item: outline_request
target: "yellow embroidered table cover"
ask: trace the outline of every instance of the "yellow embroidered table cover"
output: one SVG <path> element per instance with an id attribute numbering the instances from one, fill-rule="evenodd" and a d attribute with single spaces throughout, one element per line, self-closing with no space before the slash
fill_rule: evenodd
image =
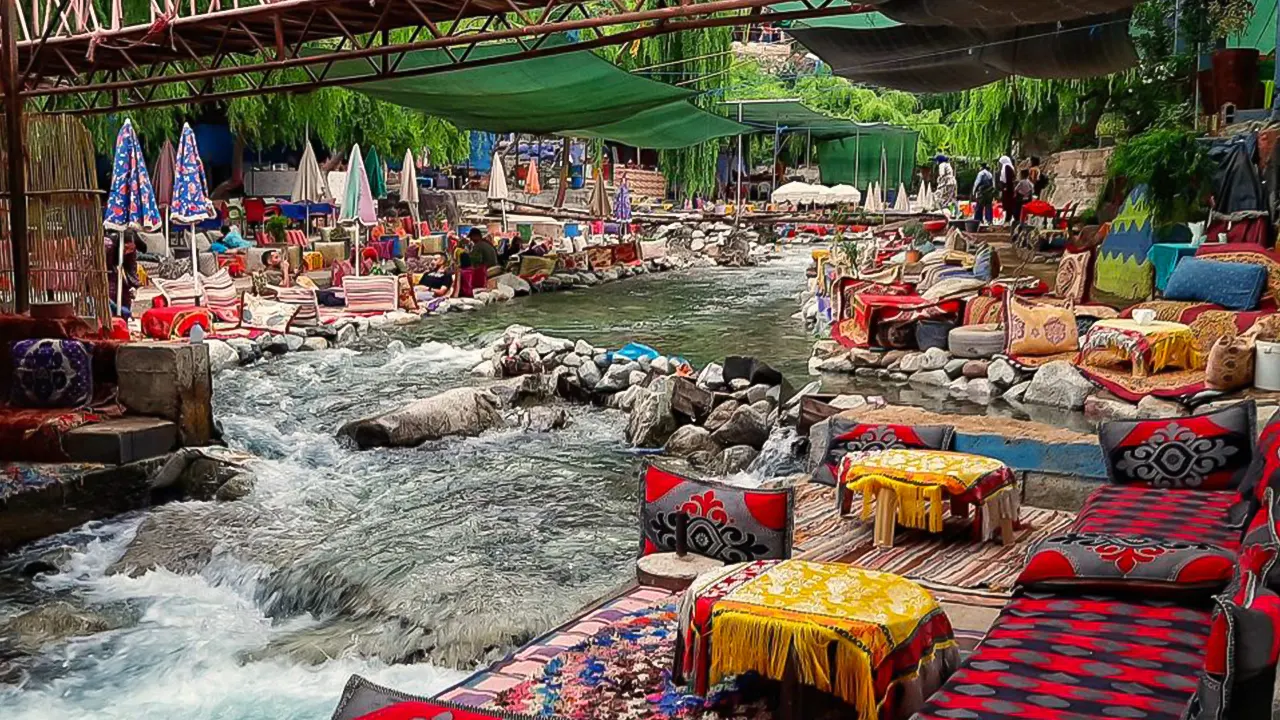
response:
<path id="1" fill-rule="evenodd" d="M 693 667 L 706 666 L 706 676 L 697 679 L 694 686 L 705 689 L 727 677 L 753 672 L 781 682 L 791 649 L 800 683 L 834 694 L 859 709 L 859 718 L 877 718 L 879 705 L 873 673 L 889 655 L 915 639 L 928 620 L 938 621 L 926 629 L 931 633 L 942 627 L 941 635 L 932 635 L 916 661 L 923 662 L 940 650 L 954 645 L 949 624 L 934 598 L 917 584 L 892 574 L 866 570 L 843 564 L 787 560 L 735 564 L 700 576 L 681 601 L 680 630 L 689 639 L 690 658 L 698 654 L 695 648 L 705 648 L 704 665 L 694 660 Z M 830 663 L 833 647 L 835 664 Z"/>
<path id="2" fill-rule="evenodd" d="M 1191 370 L 1202 368 L 1208 357 L 1197 349 L 1194 333 L 1188 325 L 1176 322 L 1152 321 L 1144 324 L 1131 319 L 1110 319 L 1097 321 L 1082 339 L 1079 363 L 1090 366 L 1103 366 L 1125 361 L 1131 362 L 1133 376 L 1144 377 L 1169 367 Z"/>
<path id="3" fill-rule="evenodd" d="M 850 491 L 863 494 L 862 519 L 870 519 L 873 511 L 873 501 L 881 488 L 892 489 L 898 500 L 898 523 L 908 527 L 940 533 L 943 523 L 943 500 L 949 497 L 963 497 L 974 503 L 985 502 L 1014 486 L 1015 480 L 1009 468 L 1001 461 L 983 456 L 947 451 L 902 448 L 846 457 L 839 475 Z"/>

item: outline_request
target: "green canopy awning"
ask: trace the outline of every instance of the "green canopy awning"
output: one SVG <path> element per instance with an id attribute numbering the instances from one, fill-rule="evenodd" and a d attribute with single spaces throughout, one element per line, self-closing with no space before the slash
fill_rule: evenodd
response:
<path id="1" fill-rule="evenodd" d="M 898 26 L 899 22 L 891 19 L 879 12 L 872 11 L 791 21 L 795 27 L 831 27 L 853 29 L 878 29 Z M 797 1 L 769 4 L 768 9 L 773 12 L 793 12 L 811 9 L 806 3 Z M 854 6 L 849 0 L 836 0 L 827 7 Z"/>
<path id="2" fill-rule="evenodd" d="M 601 138 L 638 147 L 661 149 L 683 147 L 715 138 L 751 131 L 735 122 L 700 109 L 691 102 L 696 92 L 630 74 L 588 51 L 582 51 L 424 75 L 356 83 L 349 88 L 386 102 L 412 108 L 447 119 L 461 128 L 501 133 L 515 132 Z M 444 50 L 424 50 L 407 54 L 400 63 L 401 71 L 445 65 L 451 61 Z M 501 57 L 519 51 L 519 45 L 508 43 L 479 46 L 471 52 L 469 59 L 478 60 Z M 356 80 L 373 72 L 363 59 L 335 63 L 334 76 Z M 565 44 L 569 40 L 558 37 L 543 45 Z"/>
<path id="3" fill-rule="evenodd" d="M 772 131 L 776 128 L 791 132 L 808 132 L 816 140 L 835 139 L 859 136 L 910 136 L 914 138 L 918 133 L 908 128 L 881 123 L 862 123 L 826 115 L 811 109 L 798 100 L 733 100 L 720 103 L 728 116 L 759 131 Z"/>
<path id="4" fill-rule="evenodd" d="M 1262 55 L 1271 55 L 1276 49 L 1276 22 L 1277 0 L 1256 0 L 1250 22 L 1246 29 L 1239 34 L 1228 38 L 1227 45 L 1231 48 L 1253 48 L 1259 50 Z M 1261 78 L 1266 81 L 1271 78 Z"/>

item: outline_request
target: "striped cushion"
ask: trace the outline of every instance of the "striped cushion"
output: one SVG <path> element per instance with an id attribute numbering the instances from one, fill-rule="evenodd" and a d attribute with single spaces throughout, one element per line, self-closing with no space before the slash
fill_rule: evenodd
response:
<path id="1" fill-rule="evenodd" d="M 353 312 L 392 312 L 398 308 L 397 282 L 393 275 L 356 277 L 350 276 L 342 278 L 347 310 Z"/>
<path id="2" fill-rule="evenodd" d="M 292 320 L 292 326 L 297 327 L 315 326 L 319 324 L 319 307 L 315 289 L 297 286 L 293 287 L 279 287 L 271 286 L 277 295 L 276 299 L 280 302 L 295 305 L 298 309 Z"/>
<path id="3" fill-rule="evenodd" d="M 208 308 L 218 319 L 227 322 L 240 323 L 240 294 L 235 285 L 234 281 L 225 268 L 204 279 L 203 286 L 205 297 L 205 304 Z"/>
<path id="4" fill-rule="evenodd" d="M 196 289 L 194 279 L 188 275 L 174 280 L 166 280 L 155 277 L 154 282 L 164 298 L 168 306 L 191 306 L 198 305 L 199 293 Z"/>
<path id="5" fill-rule="evenodd" d="M 286 243 L 291 246 L 297 246 L 304 247 L 310 245 L 306 235 L 302 230 L 296 229 L 291 229 L 285 231 Z"/>

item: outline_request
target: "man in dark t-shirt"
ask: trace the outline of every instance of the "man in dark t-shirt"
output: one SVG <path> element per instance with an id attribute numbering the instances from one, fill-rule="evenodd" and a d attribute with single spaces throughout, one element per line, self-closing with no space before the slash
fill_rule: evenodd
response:
<path id="1" fill-rule="evenodd" d="M 428 271 L 421 276 L 418 285 L 429 290 L 431 295 L 438 297 L 444 297 L 451 293 L 453 286 L 453 275 L 446 269 L 443 255 L 433 255 Z"/>

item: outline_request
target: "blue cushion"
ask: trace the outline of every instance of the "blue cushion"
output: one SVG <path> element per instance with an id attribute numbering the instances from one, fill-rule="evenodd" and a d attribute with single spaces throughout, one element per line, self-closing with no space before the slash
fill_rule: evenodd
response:
<path id="1" fill-rule="evenodd" d="M 88 404 L 92 394 L 92 356 L 88 347 L 79 341 L 63 339 L 32 339 L 12 342 L 11 357 L 13 369 L 13 380 L 11 401 L 15 406 L 31 408 L 78 408 Z"/>
<path id="2" fill-rule="evenodd" d="M 1267 270 L 1259 265 L 1211 261 L 1193 257 L 1186 257 L 1179 262 L 1169 280 L 1164 292 L 1165 299 L 1204 302 L 1212 303 L 1236 311 L 1252 310 L 1256 308 L 1267 282 Z"/>
<path id="3" fill-rule="evenodd" d="M 990 245 L 985 245 L 975 253 L 975 263 L 973 267 L 973 276 L 977 279 L 987 281 L 993 279 L 993 265 L 992 258 L 993 252 Z"/>

